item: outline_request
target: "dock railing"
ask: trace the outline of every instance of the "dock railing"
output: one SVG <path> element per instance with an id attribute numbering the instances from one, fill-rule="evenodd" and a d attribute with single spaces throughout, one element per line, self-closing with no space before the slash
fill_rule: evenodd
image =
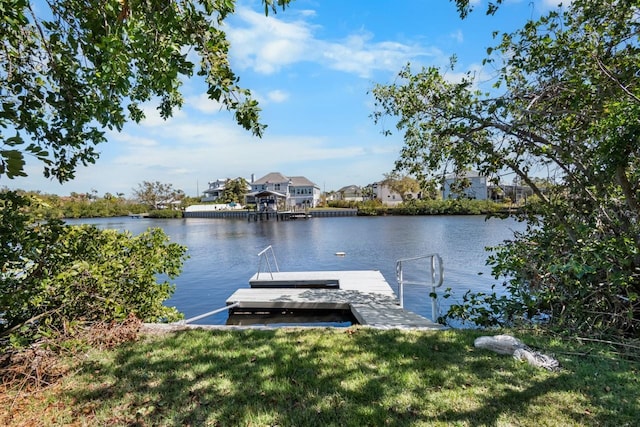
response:
<path id="1" fill-rule="evenodd" d="M 275 271 L 279 273 L 279 269 L 275 255 L 275 254 L 271 245 L 270 245 L 258 253 L 259 261 L 258 270 L 256 275 L 256 279 L 258 279 L 262 270 L 263 265 L 267 267 L 271 278 L 273 281 L 273 271 L 272 262 L 275 267 Z"/>
<path id="2" fill-rule="evenodd" d="M 396 263 L 396 275 L 398 286 L 399 298 L 401 307 L 404 307 L 404 285 L 424 285 L 431 286 L 432 314 L 432 321 L 436 322 L 438 311 L 436 289 L 442 285 L 444 276 L 444 271 L 442 259 L 438 254 L 430 254 L 411 258 L 400 259 Z M 418 262 L 423 260 L 429 260 L 430 274 L 429 280 L 421 281 L 405 281 L 403 275 L 403 264 L 411 262 Z"/>

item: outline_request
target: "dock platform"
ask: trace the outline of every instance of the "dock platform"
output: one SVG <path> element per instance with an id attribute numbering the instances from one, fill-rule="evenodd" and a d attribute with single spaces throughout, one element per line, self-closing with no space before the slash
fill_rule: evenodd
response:
<path id="1" fill-rule="evenodd" d="M 239 289 L 226 300 L 227 305 L 237 304 L 231 312 L 249 309 L 254 310 L 276 310 L 280 309 L 293 310 L 350 310 L 359 324 L 380 328 L 409 328 L 439 330 L 445 327 L 415 313 L 402 308 L 396 295 L 381 273 L 376 270 L 357 270 L 351 271 L 264 272 L 255 274 L 249 281 L 251 287 Z"/>

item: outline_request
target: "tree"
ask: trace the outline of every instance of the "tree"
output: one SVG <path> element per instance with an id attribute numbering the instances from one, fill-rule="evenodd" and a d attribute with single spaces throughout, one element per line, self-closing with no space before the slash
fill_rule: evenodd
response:
<path id="1" fill-rule="evenodd" d="M 172 184 L 166 184 L 158 181 L 152 182 L 148 181 L 144 181 L 139 184 L 137 189 L 133 189 L 134 198 L 140 203 L 145 204 L 151 209 L 158 209 L 170 207 L 173 202 L 178 202 L 184 198 L 184 191 L 174 189 Z"/>
<path id="2" fill-rule="evenodd" d="M 401 175 L 395 171 L 390 173 L 384 174 L 385 179 L 383 180 L 383 184 L 390 188 L 394 192 L 399 194 L 403 202 L 405 202 L 413 198 L 413 194 L 420 192 L 420 183 L 415 179 L 405 175 Z"/>
<path id="3" fill-rule="evenodd" d="M 375 198 L 375 194 L 371 185 L 366 186 L 362 188 L 362 193 L 363 201 L 368 200 L 372 200 Z"/>
<path id="4" fill-rule="evenodd" d="M 180 88 L 183 80 L 196 74 L 206 82 L 208 98 L 218 101 L 234 114 L 239 125 L 261 137 L 265 127 L 259 120 L 259 108 L 249 91 L 240 87 L 227 58 L 229 45 L 222 27 L 226 17 L 234 11 L 235 0 L 188 0 L 166 1 L 127 0 L 64 0 L 41 2 L 26 0 L 0 0 L 2 45 L 0 49 L 0 177 L 15 178 L 25 175 L 25 154 L 43 161 L 45 176 L 64 182 L 72 179 L 78 166 L 94 163 L 98 157 L 95 145 L 105 142 L 105 130 L 121 130 L 127 121 L 138 122 L 144 118 L 142 104 L 156 100 L 161 117 L 168 118 L 182 103 Z M 91 227 L 69 227 L 54 219 L 46 217 L 37 197 L 7 191 L 0 194 L 0 344 L 4 345 L 6 336 L 12 335 L 12 342 L 26 343 L 85 321 L 113 321 L 130 314 L 151 321 L 176 318 L 177 312 L 162 305 L 174 288 L 167 282 L 157 282 L 156 277 L 176 277 L 183 263 L 185 248 L 168 242 L 162 230 L 151 230 L 139 236 Z M 157 207 L 160 201 L 182 198 L 185 194 L 165 184 L 144 183 L 139 190 L 146 194 L 147 186 L 160 191 L 149 204 Z M 262 0 L 266 13 L 285 7 L 291 0 Z"/>
<path id="5" fill-rule="evenodd" d="M 0 176 L 14 177 L 25 176 L 24 154 L 32 155 L 44 163 L 44 175 L 63 182 L 73 178 L 77 165 L 94 163 L 99 154 L 94 147 L 105 141 L 104 129 L 121 130 L 127 120 L 139 121 L 145 117 L 140 104 L 158 99 L 160 116 L 167 119 L 183 100 L 180 92 L 181 80 L 196 74 L 206 82 L 208 97 L 220 102 L 233 113 L 238 124 L 260 137 L 265 127 L 259 120 L 259 108 L 249 91 L 238 86 L 238 78 L 230 67 L 227 56 L 229 45 L 222 27 L 226 17 L 235 10 L 234 0 L 186 0 L 172 1 L 108 0 L 99 2 L 90 0 L 65 0 L 35 3 L 29 0 L 0 0 L 3 15 L 0 25 L 3 43 L 0 53 L 0 79 L 2 112 L 0 122 Z M 265 13 L 288 4 L 290 0 L 263 0 Z M 191 60 L 198 57 L 198 66 Z"/>
<path id="6" fill-rule="evenodd" d="M 224 189 L 221 196 L 218 201 L 220 203 L 243 203 L 245 195 L 247 192 L 247 187 L 248 183 L 244 178 L 240 177 L 234 179 L 227 179 L 224 186 Z"/>
<path id="7" fill-rule="evenodd" d="M 583 333 L 640 335 L 640 139 L 640 80 L 637 71 L 640 60 L 639 32 L 640 26 L 637 2 L 612 0 L 574 0 L 565 12 L 554 11 L 514 33 L 502 35 L 497 46 L 488 48 L 485 62 L 497 70 L 494 87 L 483 92 L 471 72 L 459 81 L 449 81 L 444 71 L 431 67 L 414 73 L 409 65 L 401 71 L 398 84 L 378 85 L 373 91 L 377 104 L 374 120 L 390 115 L 398 117 L 397 128 L 404 132 L 405 145 L 395 167 L 427 181 L 434 181 L 445 169 L 457 173 L 471 167 L 494 179 L 509 170 L 531 189 L 540 201 L 539 211 L 523 213 L 530 229 L 504 245 L 490 258 L 496 277 L 503 276 L 511 298 L 491 296 L 498 313 L 491 320 L 499 324 L 521 316 L 546 319 L 551 325 Z M 543 167 L 558 171 L 557 185 L 543 188 L 535 173 Z M 456 1 L 463 10 L 468 1 Z"/>

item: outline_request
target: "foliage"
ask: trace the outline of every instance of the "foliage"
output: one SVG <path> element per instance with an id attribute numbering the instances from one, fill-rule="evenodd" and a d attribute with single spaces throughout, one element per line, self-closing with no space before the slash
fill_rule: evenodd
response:
<path id="1" fill-rule="evenodd" d="M 399 215 L 468 215 L 491 214 L 499 213 L 504 211 L 504 206 L 500 204 L 487 200 L 453 199 L 447 200 L 411 200 L 398 206 L 393 209 L 393 213 Z"/>
<path id="2" fill-rule="evenodd" d="M 357 207 L 359 216 L 405 215 L 477 215 L 482 214 L 493 215 L 510 214 L 509 209 L 503 205 L 489 201 L 461 199 L 439 200 L 430 200 L 414 199 L 393 207 L 383 205 L 379 200 L 360 202 L 348 202 L 353 206 L 340 206 L 340 201 L 331 202 L 330 205 L 337 207 Z"/>
<path id="3" fill-rule="evenodd" d="M 348 328 L 286 328 L 274 330 L 190 330 L 153 337 L 123 345 L 110 352 L 92 352 L 62 386 L 18 398 L 13 390 L 0 397 L 0 422 L 8 427 L 22 425 L 144 425 L 359 426 L 505 426 L 620 426 L 636 424 L 640 383 L 637 379 L 638 363 L 616 356 L 607 346 L 582 343 L 529 333 L 515 334 L 525 343 L 559 359 L 563 369 L 556 373 L 534 368 L 511 357 L 473 348 L 473 340 L 488 331 L 457 330 L 435 332 L 385 330 L 352 327 Z"/>
<path id="4" fill-rule="evenodd" d="M 180 208 L 183 209 L 192 205 L 199 204 L 201 203 L 201 197 L 197 196 L 196 197 L 190 196 L 185 195 L 181 200 L 181 203 Z"/>
<path id="5" fill-rule="evenodd" d="M 408 176 L 402 176 L 396 172 L 393 172 L 384 174 L 385 179 L 381 183 L 390 188 L 391 191 L 399 194 L 403 202 L 405 202 L 413 198 L 413 193 L 419 193 L 421 189 L 418 181 Z"/>
<path id="6" fill-rule="evenodd" d="M 331 200 L 327 202 L 327 206 L 333 208 L 359 208 L 365 205 L 372 205 L 370 204 L 382 205 L 380 201 L 375 202 L 367 201 L 366 202 L 351 200 Z"/>
<path id="7" fill-rule="evenodd" d="M 215 202 L 219 203 L 233 203 L 244 204 L 245 195 L 247 192 L 248 183 L 244 178 L 240 177 L 234 179 L 227 179 L 224 185 L 224 189 L 222 194 L 220 198 Z"/>
<path id="8" fill-rule="evenodd" d="M 450 0 L 455 2 L 459 13 L 462 18 L 465 18 L 470 13 L 474 10 L 474 5 L 479 3 L 471 0 Z M 503 0 L 490 0 L 487 5 L 486 15 L 491 15 L 495 14 L 501 4 L 502 4 Z"/>
<path id="9" fill-rule="evenodd" d="M 27 343 L 54 330 L 62 330 L 80 322 L 113 321 L 122 320 L 132 315 L 146 321 L 174 320 L 180 316 L 174 308 L 163 306 L 163 301 L 170 297 L 175 287 L 166 280 L 158 282 L 156 278 L 162 275 L 170 279 L 179 275 L 187 248 L 174 243 L 168 243 L 168 238 L 161 229 L 151 229 L 137 236 L 112 230 L 100 230 L 92 226 L 64 226 L 60 220 L 35 218 L 29 208 L 38 201 L 10 192 L 0 194 L 0 234 L 3 240 L 0 250 L 1 279 L 0 284 L 0 310 L 2 317 L 0 336 L 5 337 L 13 333 L 14 344 Z"/>
<path id="10" fill-rule="evenodd" d="M 38 203 L 34 203 L 30 204 L 30 210 L 36 217 L 45 218 L 86 218 L 109 217 L 126 216 L 132 213 L 136 214 L 146 212 L 149 208 L 144 205 L 136 203 L 126 199 L 122 196 L 114 196 L 108 193 L 102 197 L 85 194 L 71 193 L 71 196 L 60 196 L 53 194 L 44 194 L 37 192 L 25 192 L 17 189 L 16 193 L 25 197 L 38 200 Z M 5 189 L 0 192 L 10 191 Z"/>
<path id="11" fill-rule="evenodd" d="M 105 129 L 120 131 L 127 120 L 138 122 L 144 118 L 143 104 L 157 99 L 160 116 L 167 119 L 183 101 L 180 89 L 183 80 L 196 74 L 206 82 L 208 96 L 233 112 L 239 125 L 261 137 L 265 126 L 259 122 L 259 108 L 249 91 L 238 86 L 238 78 L 230 67 L 228 57 L 229 43 L 222 28 L 225 19 L 235 8 L 235 1 L 193 0 L 166 2 L 131 0 L 33 2 L 29 0 L 0 0 L 0 8 L 3 12 L 0 27 L 3 43 L 0 53 L 0 77 L 2 112 L 0 116 L 0 174 L 12 178 L 26 175 L 23 162 L 26 154 L 44 162 L 44 175 L 63 182 L 73 178 L 77 165 L 94 163 L 100 154 L 94 146 L 105 141 Z M 286 6 L 290 0 L 264 0 L 265 12 Z"/>
<path id="12" fill-rule="evenodd" d="M 434 181 L 448 165 L 457 174 L 471 167 L 494 180 L 508 170 L 532 189 L 537 198 L 537 213 L 524 216 L 529 225 L 528 231 L 500 248 L 490 260 L 496 277 L 505 277 L 504 285 L 517 295 L 529 295 L 538 315 L 547 318 L 549 324 L 585 334 L 623 334 L 640 335 L 640 165 L 640 79 L 637 72 L 640 57 L 638 8 L 636 2 L 611 0 L 574 0 L 565 12 L 553 12 L 511 34 L 503 34 L 497 46 L 488 48 L 485 63 L 496 70 L 494 87 L 486 92 L 479 89 L 476 77 L 470 72 L 458 81 L 451 81 L 443 70 L 426 68 L 414 73 L 409 66 L 400 72 L 398 83 L 375 87 L 374 94 L 377 102 L 376 121 L 387 115 L 398 117 L 397 128 L 404 132 L 405 145 L 396 167 L 426 181 Z M 545 188 L 534 178 L 541 167 L 553 171 L 555 186 Z M 525 317 L 530 308 L 528 303 L 522 306 L 521 315 Z M 460 7 L 470 3 L 462 0 L 456 2 Z"/>
<path id="13" fill-rule="evenodd" d="M 372 185 L 368 185 L 362 188 L 362 194 L 363 200 L 371 200 L 375 198 L 375 194 Z"/>
<path id="14" fill-rule="evenodd" d="M 124 200 L 113 200 L 100 198 L 92 201 L 75 199 L 69 200 L 60 201 L 60 210 L 63 218 L 87 218 L 110 217 L 125 216 L 132 213 L 142 213 L 146 211 L 146 206 L 128 201 Z"/>
<path id="15" fill-rule="evenodd" d="M 180 202 L 184 197 L 184 191 L 174 189 L 172 184 L 162 183 L 158 181 L 152 182 L 148 181 L 144 181 L 138 185 L 138 189 L 133 189 L 134 198 L 139 202 L 148 206 L 148 208 L 157 210 L 160 209 L 171 209 L 175 207 L 174 202 Z"/>
<path id="16" fill-rule="evenodd" d="M 149 218 L 166 218 L 164 219 L 173 218 L 182 218 L 183 214 L 182 210 L 164 209 L 161 209 L 157 210 L 151 210 L 148 212 L 149 216 Z"/>
<path id="17" fill-rule="evenodd" d="M 235 115 L 236 123 L 260 137 L 265 127 L 259 120 L 260 109 L 248 90 L 241 88 L 228 60 L 229 45 L 223 27 L 224 20 L 235 8 L 235 0 L 183 0 L 179 1 L 111 0 L 98 1 L 66 0 L 52 1 L 0 0 L 0 33 L 2 40 L 0 51 L 0 175 L 11 179 L 25 175 L 25 156 L 31 156 L 43 162 L 44 174 L 62 183 L 74 178 L 77 167 L 94 163 L 99 155 L 96 146 L 105 141 L 105 131 L 121 131 L 127 121 L 140 122 L 144 117 L 145 104 L 157 102 L 160 115 L 164 120 L 182 105 L 181 84 L 195 73 L 206 82 L 208 98 L 220 103 Z M 14 344 L 28 343 L 55 330 L 65 330 L 82 321 L 105 321 L 122 319 L 131 314 L 149 321 L 177 318 L 177 311 L 162 305 L 174 289 L 166 280 L 157 284 L 155 276 L 173 278 L 178 274 L 184 260 L 185 248 L 168 242 L 162 230 L 151 230 L 137 236 L 89 227 L 65 227 L 58 217 L 75 216 L 111 215 L 119 197 L 108 194 L 100 203 L 94 190 L 68 212 L 59 215 L 61 205 L 43 206 L 32 195 L 0 192 L 0 337 L 11 335 Z M 144 182 L 139 197 L 151 208 L 182 199 L 185 194 L 165 184 Z M 266 14 L 287 6 L 290 0 L 262 0 Z"/>

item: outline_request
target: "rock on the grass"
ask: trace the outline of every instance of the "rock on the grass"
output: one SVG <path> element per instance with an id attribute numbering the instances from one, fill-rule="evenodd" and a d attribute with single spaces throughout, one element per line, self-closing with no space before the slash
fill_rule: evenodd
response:
<path id="1" fill-rule="evenodd" d="M 478 348 L 490 350 L 500 354 L 512 355 L 516 359 L 528 362 L 530 365 L 543 368 L 554 371 L 559 369 L 559 362 L 554 358 L 550 356 L 533 350 L 528 347 L 520 340 L 510 335 L 498 335 L 494 336 L 484 336 L 477 338 L 474 342 L 474 346 Z"/>
<path id="2" fill-rule="evenodd" d="M 516 349 L 525 348 L 527 347 L 523 342 L 512 336 L 508 335 L 498 335 L 494 336 L 484 336 L 477 338 L 474 342 L 474 346 L 478 348 L 490 350 L 500 354 L 504 354 L 513 355 Z"/>

